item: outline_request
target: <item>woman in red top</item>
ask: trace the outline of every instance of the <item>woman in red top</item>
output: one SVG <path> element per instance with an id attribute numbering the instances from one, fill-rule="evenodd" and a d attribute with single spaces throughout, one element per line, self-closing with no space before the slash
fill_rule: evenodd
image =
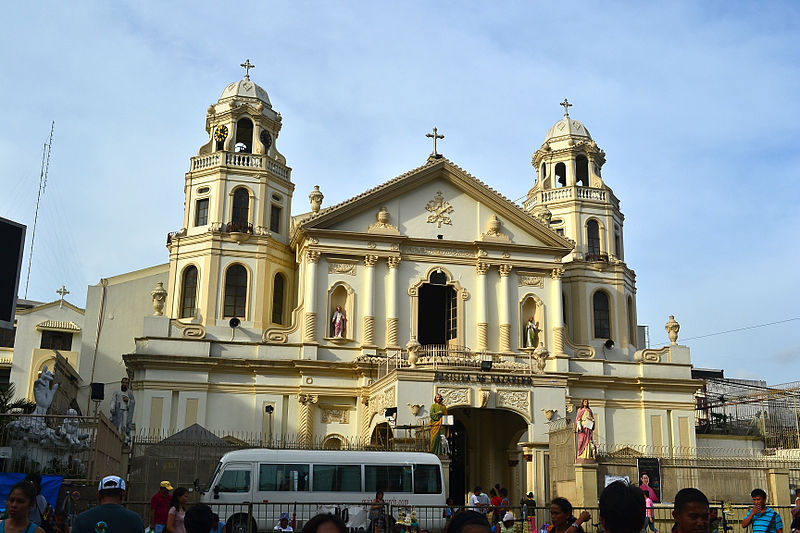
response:
<path id="1" fill-rule="evenodd" d="M 497 524 L 502 516 L 501 511 L 502 500 L 495 489 L 493 487 L 490 491 L 491 500 L 490 498 L 490 504 L 493 510 L 493 519 L 492 524 Z"/>

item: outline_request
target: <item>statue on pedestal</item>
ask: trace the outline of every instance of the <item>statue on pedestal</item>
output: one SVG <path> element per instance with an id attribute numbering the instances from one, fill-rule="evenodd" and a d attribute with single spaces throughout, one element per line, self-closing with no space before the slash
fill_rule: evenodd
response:
<path id="1" fill-rule="evenodd" d="M 133 418 L 135 404 L 135 400 L 132 392 L 129 388 L 129 378 L 126 377 L 121 380 L 121 385 L 119 390 L 113 392 L 111 399 L 111 422 L 125 438 L 126 444 L 130 442 L 130 434 Z"/>
<path id="2" fill-rule="evenodd" d="M 589 404 L 589 400 L 585 399 L 581 402 L 581 406 L 578 410 L 575 421 L 575 431 L 577 435 L 577 450 L 576 459 L 580 461 L 593 462 L 595 458 L 595 454 L 594 445 L 592 441 L 594 426 L 595 428 L 595 418 Z"/>
<path id="3" fill-rule="evenodd" d="M 346 315 L 341 306 L 342 305 L 337 305 L 331 319 L 332 335 L 333 337 L 346 338 L 346 324 L 347 320 Z"/>
<path id="4" fill-rule="evenodd" d="M 430 446 L 431 452 L 437 455 L 442 455 L 449 451 L 449 445 L 446 438 L 446 428 L 444 427 L 442 418 L 447 415 L 447 409 L 443 402 L 443 397 L 438 392 L 434 398 L 434 404 L 430 407 L 429 411 L 431 434 Z"/>
<path id="5" fill-rule="evenodd" d="M 539 332 L 541 331 L 539 328 L 539 323 L 534 321 L 534 317 L 530 316 L 524 327 L 524 347 L 529 348 L 536 348 L 539 344 Z"/>

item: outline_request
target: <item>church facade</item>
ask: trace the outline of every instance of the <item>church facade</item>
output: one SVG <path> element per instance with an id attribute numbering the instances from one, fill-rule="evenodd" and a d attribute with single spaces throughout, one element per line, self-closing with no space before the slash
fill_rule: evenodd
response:
<path id="1" fill-rule="evenodd" d="M 454 423 L 449 428 L 449 487 L 456 500 L 475 485 L 507 485 L 515 502 L 529 489 L 542 499 L 549 497 L 548 434 L 553 424 L 568 417 L 587 398 L 595 415 L 594 440 L 597 446 L 695 447 L 694 392 L 688 348 L 675 344 L 652 350 L 637 344 L 635 273 L 624 262 L 623 218 L 619 201 L 601 174 L 605 155 L 583 125 L 564 111 L 532 158 L 536 176 L 522 208 L 434 150 L 422 165 L 338 204 L 324 207 L 325 182 L 307 193 L 308 209 L 297 207 L 290 166 L 277 147 L 283 120 L 264 91 L 247 76 L 227 86 L 206 114 L 207 141 L 192 158 L 185 179 L 184 227 L 168 235 L 169 263 L 90 290 L 87 313 L 103 321 L 105 301 L 153 300 L 154 316 L 116 317 L 116 327 L 142 326 L 123 356 L 136 398 L 136 431 L 177 431 L 196 423 L 219 433 L 259 432 L 266 441 L 289 435 L 300 444 L 338 448 L 350 443 L 383 445 L 387 439 L 412 440 L 427 422 L 434 395 L 440 394 Z M 92 370 L 112 381 L 121 368 L 92 360 Z M 667 325 L 677 337 L 677 322 Z"/>

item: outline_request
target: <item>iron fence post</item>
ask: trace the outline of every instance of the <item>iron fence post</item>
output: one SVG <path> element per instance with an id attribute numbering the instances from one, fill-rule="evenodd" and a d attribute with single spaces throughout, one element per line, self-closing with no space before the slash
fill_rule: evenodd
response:
<path id="1" fill-rule="evenodd" d="M 252 524 L 254 519 L 253 514 L 253 503 L 248 501 L 247 504 L 248 513 L 247 511 L 248 518 L 247 529 L 247 533 L 256 533 L 252 531 Z"/>

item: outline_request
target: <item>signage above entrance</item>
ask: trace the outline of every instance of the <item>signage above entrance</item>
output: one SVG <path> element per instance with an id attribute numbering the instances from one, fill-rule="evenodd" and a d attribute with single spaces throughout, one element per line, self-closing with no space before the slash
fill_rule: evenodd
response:
<path id="1" fill-rule="evenodd" d="M 477 383 L 487 383 L 517 385 L 533 385 L 533 378 L 530 376 L 508 375 L 484 374 L 457 373 L 455 372 L 436 372 L 434 377 L 435 381 L 444 382 Z"/>

